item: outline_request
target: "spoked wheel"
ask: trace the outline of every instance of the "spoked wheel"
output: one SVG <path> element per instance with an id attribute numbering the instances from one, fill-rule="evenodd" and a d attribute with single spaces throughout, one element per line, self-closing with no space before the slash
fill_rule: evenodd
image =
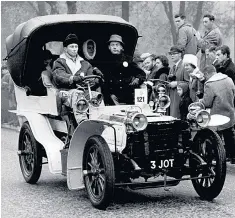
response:
<path id="1" fill-rule="evenodd" d="M 107 144 L 102 137 L 98 136 L 93 136 L 87 141 L 83 157 L 83 165 L 84 181 L 87 192 L 90 200 L 93 206 L 99 209 L 106 209 L 113 197 L 115 181 L 114 164 L 112 155 Z"/>
<path id="2" fill-rule="evenodd" d="M 22 173 L 24 178 L 27 183 L 34 184 L 37 182 L 41 174 L 42 164 L 42 154 L 40 145 L 36 140 L 34 137 L 30 127 L 28 123 L 24 123 L 22 126 L 19 137 L 19 160 Z"/>
<path id="3" fill-rule="evenodd" d="M 223 187 L 226 175 L 226 156 L 224 147 L 220 138 L 217 133 L 213 131 L 208 129 L 204 129 L 197 133 L 194 139 L 194 143 L 193 152 L 197 154 L 199 157 L 192 155 L 192 158 L 190 160 L 190 166 L 192 167 L 191 171 L 191 177 L 208 177 L 206 178 L 201 178 L 193 180 L 192 179 L 192 183 L 196 191 L 201 198 L 207 200 L 211 200 L 218 196 L 221 191 Z"/>

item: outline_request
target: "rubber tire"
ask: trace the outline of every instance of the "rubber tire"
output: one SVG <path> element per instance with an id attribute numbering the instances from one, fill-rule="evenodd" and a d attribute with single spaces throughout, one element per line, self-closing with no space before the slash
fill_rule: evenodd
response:
<path id="1" fill-rule="evenodd" d="M 212 200 L 218 196 L 222 190 L 225 181 L 226 175 L 226 156 L 225 149 L 222 143 L 221 139 L 217 133 L 209 129 L 203 129 L 197 133 L 194 139 L 195 145 L 194 143 L 194 147 L 199 139 L 205 139 L 209 138 L 212 140 L 213 144 L 215 147 L 217 155 L 216 160 L 217 158 L 217 165 L 215 171 L 216 174 L 213 182 L 210 187 L 204 187 L 200 185 L 197 181 L 198 180 L 192 180 L 192 184 L 193 184 L 195 190 L 200 197 L 202 199 L 211 201 Z M 191 175 L 192 177 L 197 176 L 197 172 L 192 172 Z"/>
<path id="2" fill-rule="evenodd" d="M 88 155 L 89 148 L 94 145 L 96 146 L 101 157 L 105 171 L 104 173 L 105 175 L 105 179 L 104 190 L 102 194 L 102 197 L 98 199 L 94 197 L 89 188 L 88 189 L 88 184 L 86 179 L 84 175 L 84 182 L 86 190 L 87 190 L 88 196 L 93 206 L 98 209 L 105 210 L 113 199 L 115 182 L 115 178 L 114 163 L 112 155 L 107 143 L 106 142 L 101 136 L 93 136 L 88 139 L 86 144 L 85 147 L 83 157 L 83 170 L 86 170 L 86 163 Z"/>
<path id="3" fill-rule="evenodd" d="M 31 145 L 32 149 L 34 154 L 33 153 L 34 162 L 32 172 L 29 174 L 27 174 L 25 170 L 23 165 L 24 160 L 23 158 L 24 156 L 19 155 L 19 157 L 20 167 L 24 178 L 27 183 L 34 184 L 39 180 L 41 174 L 42 166 L 42 151 L 41 146 L 36 140 L 28 123 L 29 122 L 25 122 L 22 126 L 20 131 L 19 138 L 19 150 L 22 150 L 23 148 L 23 138 L 24 134 L 28 134 L 29 138 L 30 136 Z"/>

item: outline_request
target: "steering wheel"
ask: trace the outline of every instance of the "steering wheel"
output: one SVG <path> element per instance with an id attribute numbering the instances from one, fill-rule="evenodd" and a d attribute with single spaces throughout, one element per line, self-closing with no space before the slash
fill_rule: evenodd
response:
<path id="1" fill-rule="evenodd" d="M 92 82 L 96 79 L 102 79 L 100 76 L 96 75 L 88 75 L 90 76 L 85 76 L 84 75 L 83 80 L 84 81 L 80 82 L 84 84 L 82 85 L 86 84 L 87 85 L 91 82 Z M 79 89 L 83 91 L 87 88 L 85 87 L 84 87 L 81 85 L 76 84 L 78 90 Z M 90 85 L 90 88 L 92 88 L 95 84 L 94 85 Z"/>
<path id="2" fill-rule="evenodd" d="M 101 79 L 101 76 L 95 75 L 90 75 L 88 76 L 84 76 L 83 78 L 83 82 L 88 83 L 95 79 Z"/>

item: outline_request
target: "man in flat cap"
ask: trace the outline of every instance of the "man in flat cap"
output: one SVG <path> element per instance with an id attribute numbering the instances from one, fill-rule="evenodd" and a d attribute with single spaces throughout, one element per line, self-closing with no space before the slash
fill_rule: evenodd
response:
<path id="1" fill-rule="evenodd" d="M 134 104 L 134 92 L 135 88 L 139 88 L 142 83 L 143 83 L 145 79 L 145 75 L 144 71 L 140 68 L 138 66 L 134 61 L 133 63 L 133 58 L 128 56 L 124 54 L 124 43 L 121 36 L 116 34 L 112 34 L 108 42 L 108 48 L 110 52 L 108 63 L 106 65 L 104 70 L 105 76 L 105 88 L 104 92 L 106 93 L 106 104 L 117 105 L 121 103 L 126 104 Z"/>
<path id="2" fill-rule="evenodd" d="M 69 34 L 65 39 L 63 43 L 64 51 L 60 56 L 54 63 L 53 70 L 53 81 L 57 88 L 61 88 L 67 90 L 71 90 L 71 95 L 72 100 L 69 106 L 73 108 L 74 113 L 77 123 L 79 123 L 83 120 L 87 118 L 86 114 L 78 113 L 76 105 L 76 96 L 80 95 L 82 91 L 76 89 L 77 85 L 84 86 L 84 76 L 94 75 L 94 74 L 102 76 L 102 74 L 97 68 L 93 68 L 90 63 L 86 61 L 78 55 L 79 44 L 77 36 L 74 34 Z M 95 79 L 91 84 L 92 89 L 95 90 L 100 86 L 99 79 Z M 96 94 L 96 92 L 92 92 L 92 96 Z"/>
<path id="3" fill-rule="evenodd" d="M 189 82 L 189 74 L 185 71 L 182 59 L 183 50 L 178 46 L 172 46 L 169 53 L 174 64 L 172 68 L 170 70 L 168 78 L 170 82 L 169 86 L 170 88 L 170 96 L 171 102 L 170 111 L 170 115 L 177 118 L 180 118 L 180 112 L 179 108 L 180 98 L 177 93 L 177 86 L 179 82 Z"/>

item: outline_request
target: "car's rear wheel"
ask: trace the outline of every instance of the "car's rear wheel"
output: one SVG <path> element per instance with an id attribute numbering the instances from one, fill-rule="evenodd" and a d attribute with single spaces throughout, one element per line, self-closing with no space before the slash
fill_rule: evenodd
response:
<path id="1" fill-rule="evenodd" d="M 21 170 L 24 178 L 27 183 L 34 184 L 37 182 L 41 174 L 42 164 L 42 151 L 41 146 L 36 140 L 34 137 L 30 127 L 28 123 L 24 123 L 22 126 L 19 137 L 19 151 L 18 151 Z"/>
<path id="2" fill-rule="evenodd" d="M 218 134 L 208 129 L 204 129 L 197 133 L 194 139 L 194 143 L 193 152 L 197 154 L 206 163 L 203 163 L 196 157 L 192 155 L 192 158 L 190 160 L 190 166 L 192 167 L 191 172 L 191 177 L 204 177 L 208 176 L 210 177 L 192 180 L 192 183 L 196 191 L 201 198 L 207 200 L 211 200 L 219 195 L 223 187 L 226 175 L 226 156 L 224 147 L 220 138 Z"/>
<path id="3" fill-rule="evenodd" d="M 86 144 L 83 157 L 83 163 L 84 181 L 87 192 L 90 200 L 93 206 L 99 209 L 106 209 L 113 197 L 114 191 L 115 179 L 114 164 L 112 155 L 109 148 L 107 144 L 103 138 L 99 136 L 94 136 L 89 138 Z"/>

